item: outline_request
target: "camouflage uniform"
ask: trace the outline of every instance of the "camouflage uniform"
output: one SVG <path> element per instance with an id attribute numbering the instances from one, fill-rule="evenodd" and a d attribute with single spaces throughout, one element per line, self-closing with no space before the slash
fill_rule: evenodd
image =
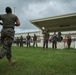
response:
<path id="1" fill-rule="evenodd" d="M 72 41 L 71 36 L 72 35 L 68 34 L 67 39 L 67 44 L 69 49 L 70 49 L 71 43 Z"/>
<path id="2" fill-rule="evenodd" d="M 37 48 L 37 38 L 36 34 L 34 34 L 33 39 L 33 47 L 35 47 L 35 44 Z"/>
<path id="3" fill-rule="evenodd" d="M 58 42 L 61 42 L 62 38 L 61 40 L 61 32 L 59 30 L 58 35 Z"/>
<path id="4" fill-rule="evenodd" d="M 48 48 L 48 44 L 49 36 L 50 36 L 48 32 L 49 31 L 45 31 L 44 35 L 43 38 L 44 36 L 43 41 L 43 47 L 44 49 L 46 45 L 46 48 Z"/>
<path id="5" fill-rule="evenodd" d="M 23 37 L 21 35 L 20 40 L 20 47 L 23 47 Z"/>
<path id="6" fill-rule="evenodd" d="M 5 15 L 0 15 L 0 20 L 4 21 L 3 22 L 3 27 L 1 33 L 2 46 L 3 46 L 0 52 L 0 56 L 1 60 L 6 54 L 7 59 L 10 59 L 12 57 L 11 52 L 11 47 L 14 37 L 14 32 L 15 34 L 14 29 L 15 23 L 18 19 L 17 16 L 16 16 L 12 14 L 3 14 Z"/>
<path id="7" fill-rule="evenodd" d="M 27 42 L 27 47 L 30 47 L 31 37 L 29 34 L 26 36 Z"/>
<path id="8" fill-rule="evenodd" d="M 52 37 L 52 48 L 55 49 L 57 48 L 57 39 L 58 39 L 56 34 L 55 33 Z"/>

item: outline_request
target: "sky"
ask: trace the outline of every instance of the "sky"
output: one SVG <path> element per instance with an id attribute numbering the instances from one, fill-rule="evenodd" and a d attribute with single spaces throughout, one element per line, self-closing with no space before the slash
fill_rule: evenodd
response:
<path id="1" fill-rule="evenodd" d="M 30 23 L 30 20 L 38 19 L 43 18 L 51 17 L 61 15 L 72 13 L 76 13 L 76 0 L 0 0 L 0 14 L 5 14 L 5 9 L 7 6 L 11 7 L 13 12 L 12 13 L 18 16 L 19 20 L 20 20 L 21 24 L 19 27 L 15 27 L 15 33 L 22 33 L 34 31 L 40 31 L 37 27 Z M 2 29 L 1 25 L 0 27 L 0 31 Z"/>

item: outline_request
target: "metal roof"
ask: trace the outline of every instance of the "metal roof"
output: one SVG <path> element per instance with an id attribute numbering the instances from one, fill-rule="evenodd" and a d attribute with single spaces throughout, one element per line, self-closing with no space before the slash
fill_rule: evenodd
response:
<path id="1" fill-rule="evenodd" d="M 43 26 L 44 28 L 50 30 L 48 31 L 53 32 L 57 31 L 55 32 L 60 31 L 76 31 L 76 13 L 71 13 L 73 14 L 68 14 L 62 15 L 51 17 L 38 19 L 32 20 L 30 20 L 30 22 L 40 29 L 41 29 L 41 31 Z"/>

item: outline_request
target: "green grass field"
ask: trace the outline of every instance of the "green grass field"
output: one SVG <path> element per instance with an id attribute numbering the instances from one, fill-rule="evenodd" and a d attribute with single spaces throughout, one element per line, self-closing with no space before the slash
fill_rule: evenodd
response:
<path id="1" fill-rule="evenodd" d="M 18 47 L 12 47 L 12 51 L 13 59 L 17 60 L 16 61 L 16 64 L 12 66 L 7 65 L 7 61 L 6 57 L 1 60 L 0 61 L 0 75 L 76 75 L 76 50 L 74 49 L 69 49 L 71 50 L 66 49 L 62 50 L 57 50 L 47 49 L 43 50 L 42 48 L 34 48 Z"/>

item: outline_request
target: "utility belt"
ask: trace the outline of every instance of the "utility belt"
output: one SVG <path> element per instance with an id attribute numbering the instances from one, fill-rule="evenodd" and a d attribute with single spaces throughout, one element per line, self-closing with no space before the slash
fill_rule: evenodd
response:
<path id="1" fill-rule="evenodd" d="M 14 29 L 14 27 L 3 27 L 3 29 L 11 28 Z"/>

